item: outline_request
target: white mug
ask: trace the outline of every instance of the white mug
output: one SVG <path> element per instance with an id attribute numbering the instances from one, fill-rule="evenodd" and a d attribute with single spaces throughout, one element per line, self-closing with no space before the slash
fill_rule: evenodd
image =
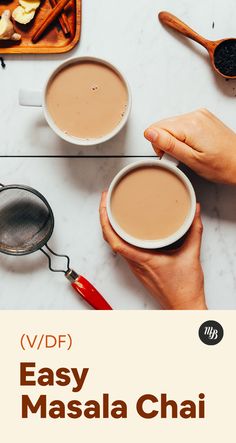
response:
<path id="1" fill-rule="evenodd" d="M 149 159 L 136 162 L 127 166 L 116 175 L 109 187 L 106 206 L 107 206 L 107 212 L 110 223 L 115 232 L 125 241 L 134 246 L 147 249 L 157 249 L 169 246 L 175 243 L 185 235 L 191 226 L 196 212 L 196 196 L 192 184 L 184 173 L 177 167 L 178 163 L 172 158 L 165 155 L 162 160 L 158 159 Z M 168 237 L 155 240 L 144 240 L 133 237 L 125 232 L 118 224 L 113 216 L 111 208 L 111 202 L 113 191 L 120 180 L 131 171 L 135 169 L 144 167 L 146 166 L 154 166 L 158 168 L 163 168 L 175 174 L 185 185 L 189 193 L 190 199 L 190 207 L 189 212 L 182 226 L 174 233 Z"/>
<path id="2" fill-rule="evenodd" d="M 19 93 L 19 101 L 20 105 L 25 106 L 42 107 L 46 121 L 53 131 L 60 137 L 70 143 L 82 146 L 91 146 L 103 143 L 109 140 L 118 134 L 126 124 L 130 114 L 131 108 L 131 91 L 128 83 L 123 74 L 113 65 L 108 61 L 95 57 L 87 56 L 85 57 L 78 57 L 69 59 L 61 64 L 50 74 L 42 91 L 25 90 L 21 89 Z M 104 65 L 108 67 L 118 74 L 126 86 L 128 95 L 128 101 L 126 110 L 120 122 L 110 133 L 98 138 L 84 139 L 69 135 L 62 131 L 54 122 L 47 108 L 46 98 L 47 88 L 50 82 L 57 73 L 68 65 L 81 62 L 96 62 Z"/>

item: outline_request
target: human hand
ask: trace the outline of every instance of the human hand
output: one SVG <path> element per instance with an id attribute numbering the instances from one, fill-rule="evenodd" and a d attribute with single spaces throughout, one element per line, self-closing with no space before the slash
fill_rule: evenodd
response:
<path id="1" fill-rule="evenodd" d="M 184 115 L 163 120 L 152 125 L 145 131 L 144 135 L 152 144 L 154 149 L 158 155 L 165 152 L 176 158 L 176 159 L 185 164 L 201 176 L 211 181 L 229 184 L 236 184 L 236 134 L 211 113 L 204 109 L 203 109 Z"/>
<path id="2" fill-rule="evenodd" d="M 104 238 L 115 252 L 121 255 L 126 260 L 132 271 L 135 275 L 147 289 L 156 299 L 164 309 L 181 310 L 203 310 L 207 309 L 205 300 L 204 287 L 204 278 L 200 260 L 200 253 L 202 234 L 203 229 L 200 214 L 200 206 L 198 205 L 194 221 L 192 226 L 182 247 L 172 251 L 166 251 L 162 250 L 156 251 L 143 250 L 130 245 L 121 239 L 113 230 L 109 222 L 106 209 L 106 199 L 107 193 L 104 191 L 100 205 L 100 219 Z"/>

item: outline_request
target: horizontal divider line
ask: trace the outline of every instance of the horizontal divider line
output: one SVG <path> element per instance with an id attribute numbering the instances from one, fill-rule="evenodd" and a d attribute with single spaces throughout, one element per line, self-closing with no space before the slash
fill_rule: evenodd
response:
<path id="1" fill-rule="evenodd" d="M 73 155 L 44 155 L 40 156 L 24 155 L 0 155 L 0 158 L 82 158 L 80 159 L 86 158 L 84 159 L 93 158 L 142 158 L 159 158 L 155 155 L 149 155 L 151 156 L 143 155 L 113 155 L 115 156 L 107 155 L 77 155 L 79 156 Z"/>

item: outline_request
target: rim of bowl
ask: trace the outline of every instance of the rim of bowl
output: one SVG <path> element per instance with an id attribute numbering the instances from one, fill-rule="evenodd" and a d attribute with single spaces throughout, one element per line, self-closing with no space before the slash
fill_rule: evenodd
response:
<path id="1" fill-rule="evenodd" d="M 43 108 L 45 117 L 48 124 L 51 128 L 59 137 L 68 142 L 75 145 L 84 146 L 94 146 L 105 142 L 110 140 L 118 134 L 123 128 L 126 124 L 130 115 L 131 110 L 132 106 L 132 98 L 131 89 L 129 83 L 124 75 L 114 64 L 107 60 L 100 58 L 92 56 L 82 56 L 71 58 L 60 64 L 49 76 L 44 87 L 43 94 Z M 47 103 L 46 99 L 47 91 L 49 85 L 55 75 L 68 65 L 81 62 L 85 62 L 83 61 L 88 61 L 102 64 L 108 67 L 118 74 L 118 75 L 124 83 L 126 87 L 127 91 L 127 106 L 124 115 L 121 120 L 119 124 L 110 132 L 102 137 L 89 139 L 79 138 L 65 133 L 56 125 L 49 112 L 47 108 Z"/>
<path id="2" fill-rule="evenodd" d="M 107 212 L 110 223 L 112 227 L 119 236 L 128 243 L 139 248 L 150 249 L 160 249 L 169 246 L 182 238 L 187 232 L 191 226 L 196 212 L 196 197 L 194 189 L 188 177 L 177 167 L 164 160 L 142 160 L 131 164 L 122 169 L 113 179 L 108 190 L 107 201 Z M 111 199 L 114 189 L 120 180 L 132 170 L 146 166 L 153 166 L 170 170 L 182 180 L 187 188 L 190 196 L 191 204 L 189 212 L 182 226 L 173 234 L 162 239 L 152 240 L 144 240 L 136 238 L 126 233 L 118 224 L 112 214 L 111 207 Z"/>

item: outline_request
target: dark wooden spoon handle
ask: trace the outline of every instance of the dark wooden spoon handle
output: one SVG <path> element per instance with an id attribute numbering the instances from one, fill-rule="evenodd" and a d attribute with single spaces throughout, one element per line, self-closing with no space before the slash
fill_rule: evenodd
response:
<path id="1" fill-rule="evenodd" d="M 193 30 L 187 25 L 175 16 L 170 13 L 164 11 L 159 13 L 159 20 L 164 24 L 168 26 L 182 34 L 187 37 L 195 41 L 203 46 L 208 50 L 211 42 L 201 36 Z"/>

